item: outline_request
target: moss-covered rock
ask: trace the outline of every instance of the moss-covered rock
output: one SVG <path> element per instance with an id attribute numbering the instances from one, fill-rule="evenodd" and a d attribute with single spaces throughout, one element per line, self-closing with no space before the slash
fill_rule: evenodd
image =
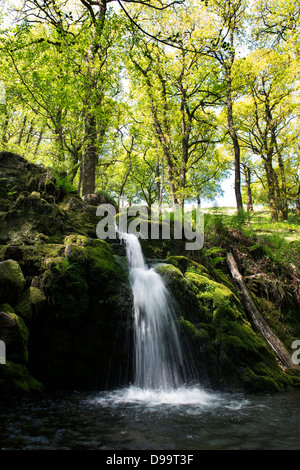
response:
<path id="1" fill-rule="evenodd" d="M 13 260 L 6 260 L 1 262 L 0 263 L 0 303 L 6 302 L 15 305 L 20 297 L 25 285 L 25 279 L 20 266 L 17 261 Z"/>
<path id="2" fill-rule="evenodd" d="M 51 195 L 55 194 L 56 189 L 55 184 L 55 177 L 53 171 L 38 165 L 31 163 L 24 158 L 11 152 L 3 151 L 0 155 L 1 188 L 1 192 L 0 196 L 6 200 L 16 200 L 20 192 L 25 191 L 31 192 L 36 191 Z"/>
<path id="3" fill-rule="evenodd" d="M 6 355 L 8 360 L 18 363 L 25 364 L 28 360 L 28 348 L 27 350 L 29 332 L 23 320 L 17 315 L 9 304 L 4 304 L 0 306 L 0 339 L 6 344 Z"/>
<path id="4" fill-rule="evenodd" d="M 273 353 L 269 348 L 266 342 L 253 328 L 247 318 L 235 289 L 228 288 L 232 284 L 225 285 L 211 278 L 206 270 L 201 265 L 181 256 L 167 258 L 173 264 L 161 264 L 156 269 L 163 277 L 178 303 L 180 310 L 178 321 L 184 338 L 190 349 L 199 380 L 203 384 L 227 390 L 237 390 L 253 392 L 262 391 L 274 391 L 291 386 L 292 381 L 280 368 Z"/>
<path id="5" fill-rule="evenodd" d="M 184 256 L 176 256 L 172 255 L 174 256 L 169 256 L 166 261 L 171 264 L 180 269 L 183 274 L 188 271 L 189 272 L 194 272 L 200 274 L 208 274 L 208 271 L 206 267 L 199 263 Z"/>
<path id="6" fill-rule="evenodd" d="M 22 317 L 25 321 L 30 321 L 31 319 L 36 317 L 43 306 L 46 302 L 46 297 L 42 291 L 42 290 L 36 287 L 31 286 L 23 292 L 20 302 L 16 305 L 15 309 L 15 313 Z"/>
<path id="7" fill-rule="evenodd" d="M 62 244 L 54 244 L 46 243 L 48 244 L 26 245 L 19 246 L 19 250 L 21 251 L 22 257 L 19 261 L 20 266 L 24 274 L 28 280 L 40 275 L 47 269 L 49 269 L 49 266 L 54 263 L 57 263 L 62 260 L 64 256 L 65 246 Z"/>
<path id="8" fill-rule="evenodd" d="M 24 192 L 19 194 L 18 198 L 10 205 L 9 209 L 5 214 L 1 223 L 0 236 L 13 245 L 32 244 L 38 244 L 47 242 L 51 236 L 54 236 L 59 233 L 61 237 L 64 230 L 64 213 L 59 208 L 57 204 L 48 202 L 43 198 L 34 196 L 28 193 Z"/>
<path id="9" fill-rule="evenodd" d="M 60 210 L 64 212 L 65 216 L 64 220 L 65 228 L 66 233 L 73 233 L 90 237 L 96 237 L 96 226 L 99 221 L 99 217 L 96 216 L 96 207 L 89 204 L 83 201 L 79 196 L 71 194 L 67 194 L 59 206 Z"/>
<path id="10" fill-rule="evenodd" d="M 75 233 L 77 234 L 71 234 L 65 237 L 64 240 L 64 245 L 68 246 L 69 245 L 74 245 L 72 244 L 79 246 L 84 247 L 92 243 L 92 239 L 84 235 L 82 235 Z"/>
<path id="11" fill-rule="evenodd" d="M 46 270 L 43 277 L 43 291 L 47 299 L 48 305 L 48 309 L 52 314 L 56 318 L 62 322 L 67 322 L 70 327 L 76 328 L 80 321 L 87 311 L 89 303 L 88 292 L 88 285 L 86 279 L 86 273 L 84 267 L 77 263 L 72 263 L 66 257 L 49 265 L 49 269 Z"/>
<path id="12" fill-rule="evenodd" d="M 40 394 L 45 391 L 44 386 L 38 381 L 30 375 L 26 366 L 21 364 L 15 363 L 11 361 L 7 361 L 7 363 L 3 365 L 0 365 L 0 387 L 2 395 L 7 395 L 11 396 L 16 395 L 27 395 Z"/>

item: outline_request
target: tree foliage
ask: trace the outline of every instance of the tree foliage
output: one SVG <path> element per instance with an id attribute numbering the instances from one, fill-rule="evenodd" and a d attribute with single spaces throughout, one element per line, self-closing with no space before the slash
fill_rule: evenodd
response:
<path id="1" fill-rule="evenodd" d="M 162 0 L 21 0 L 18 7 L 10 5 L 10 14 L 1 18 L 0 45 L 0 79 L 5 89 L 5 98 L 0 101 L 0 131 L 1 147 L 19 153 L 32 160 L 64 172 L 69 183 L 75 185 L 82 195 L 100 190 L 109 192 L 121 202 L 144 202 L 149 206 L 167 201 L 171 203 L 200 202 L 206 199 L 213 200 L 221 191 L 221 184 L 230 171 L 234 172 L 237 209 L 242 209 L 244 203 L 251 209 L 254 203 L 264 203 L 270 206 L 273 220 L 286 219 L 289 211 L 300 208 L 299 153 L 298 135 L 299 115 L 299 2 L 278 0 L 181 0 L 166 2 Z"/>

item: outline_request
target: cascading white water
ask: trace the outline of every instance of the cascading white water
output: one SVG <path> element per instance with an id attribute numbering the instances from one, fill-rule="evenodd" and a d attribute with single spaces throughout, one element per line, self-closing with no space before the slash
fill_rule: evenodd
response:
<path id="1" fill-rule="evenodd" d="M 185 363 L 176 323 L 176 315 L 173 300 L 160 275 L 152 268 L 148 268 L 145 262 L 140 243 L 135 234 L 120 234 L 121 239 L 125 242 L 127 256 L 130 272 L 130 279 L 134 300 L 135 344 L 135 376 L 134 381 L 136 386 L 142 389 L 171 390 L 182 386 L 186 382 L 185 370 Z"/>

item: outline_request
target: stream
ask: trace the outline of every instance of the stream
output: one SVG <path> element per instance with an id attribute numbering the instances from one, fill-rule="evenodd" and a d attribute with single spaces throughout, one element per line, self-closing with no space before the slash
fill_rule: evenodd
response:
<path id="1" fill-rule="evenodd" d="M 1 401 L 0 418 L 1 425 L 0 436 L 0 449 L 15 450 L 170 450 L 293 450 L 300 449 L 299 431 L 300 427 L 300 391 L 281 392 L 273 395 L 251 395 L 210 392 L 195 388 L 166 391 L 143 390 L 133 386 L 128 388 L 107 392 L 58 392 L 34 399 L 24 398 L 9 398 Z"/>

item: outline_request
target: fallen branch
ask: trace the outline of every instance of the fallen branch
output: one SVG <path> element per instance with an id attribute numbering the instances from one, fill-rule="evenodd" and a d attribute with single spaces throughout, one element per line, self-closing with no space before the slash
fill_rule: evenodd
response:
<path id="1" fill-rule="evenodd" d="M 257 308 L 249 291 L 247 288 L 239 271 L 235 260 L 232 253 L 227 253 L 227 261 L 232 277 L 236 282 L 240 290 L 244 306 L 251 319 L 262 335 L 266 340 L 277 357 L 280 365 L 284 370 L 297 368 L 297 366 L 293 363 L 290 355 L 283 344 L 272 331 Z"/>

